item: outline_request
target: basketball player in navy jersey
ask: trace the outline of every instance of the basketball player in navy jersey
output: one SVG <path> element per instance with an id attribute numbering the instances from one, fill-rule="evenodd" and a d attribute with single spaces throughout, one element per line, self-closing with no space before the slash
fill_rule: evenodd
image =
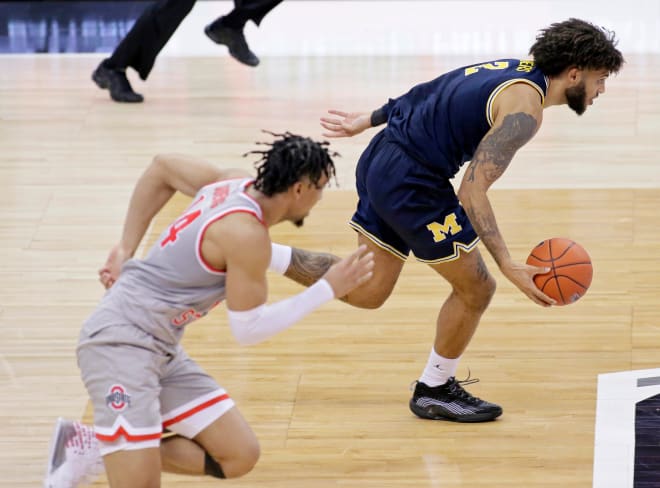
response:
<path id="1" fill-rule="evenodd" d="M 188 324 L 205 315 L 222 300 L 226 302 L 229 324 L 238 342 L 249 345 L 268 339 L 335 297 L 341 297 L 371 277 L 374 257 L 361 246 L 352 254 L 331 267 L 313 286 L 286 300 L 267 305 L 267 267 L 282 273 L 288 268 L 290 248 L 270 243 L 268 227 L 287 220 L 300 226 L 334 174 L 334 165 L 325 144 L 287 133 L 279 136 L 258 162 L 256 179 L 241 170 L 222 170 L 209 163 L 181 155 L 157 156 L 138 182 L 132 196 L 121 239 L 99 276 L 109 290 L 83 326 L 77 351 L 79 367 L 94 408 L 94 430 L 80 424 L 59 420 L 52 440 L 46 488 L 74 488 L 102 469 L 101 454 L 111 488 L 159 487 L 161 471 L 226 478 L 242 476 L 251 470 L 259 457 L 259 442 L 227 392 L 182 350 L 180 340 Z M 176 190 L 194 198 L 187 210 L 163 232 L 144 259 L 132 258 L 150 222 Z M 161 440 L 163 428 L 176 435 Z"/>
<path id="2" fill-rule="evenodd" d="M 490 421 L 502 415 L 502 407 L 470 395 L 455 378 L 456 367 L 497 287 L 476 246 L 480 239 L 494 258 L 502 273 L 536 304 L 548 307 L 555 302 L 535 287 L 532 276 L 546 270 L 513 261 L 501 234 L 487 195 L 488 188 L 504 173 L 517 150 L 532 138 L 541 125 L 544 107 L 566 104 L 579 115 L 604 91 L 608 75 L 618 72 L 624 62 L 613 33 L 581 20 L 571 19 L 541 30 L 530 50 L 533 59 L 501 59 L 462 67 L 419 85 L 371 113 L 353 113 L 331 110 L 333 116 L 320 119 L 328 137 L 351 137 L 371 127 L 387 124 L 371 141 L 357 163 L 356 180 L 359 202 L 350 224 L 358 233 L 358 242 L 375 254 L 374 278 L 349 294 L 343 300 L 363 308 L 379 308 L 390 295 L 410 251 L 450 283 L 452 291 L 442 306 L 437 319 L 435 340 L 426 366 L 414 390 L 409 406 L 418 417 L 466 422 Z M 287 276 L 303 284 L 312 284 L 336 258 L 294 249 Z M 450 181 L 464 163 L 471 161 L 456 194 Z"/>

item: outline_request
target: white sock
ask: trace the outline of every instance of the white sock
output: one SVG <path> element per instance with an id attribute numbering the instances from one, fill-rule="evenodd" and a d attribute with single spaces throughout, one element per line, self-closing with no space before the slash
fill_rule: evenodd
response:
<path id="1" fill-rule="evenodd" d="M 421 382 L 431 387 L 439 386 L 447 382 L 449 378 L 454 376 L 457 368 L 460 357 L 453 359 L 446 358 L 437 354 L 433 347 L 432 349 L 427 364 L 419 380 Z"/>

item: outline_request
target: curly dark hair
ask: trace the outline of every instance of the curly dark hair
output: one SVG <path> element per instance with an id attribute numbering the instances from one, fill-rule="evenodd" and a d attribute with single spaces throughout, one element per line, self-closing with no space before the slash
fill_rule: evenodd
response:
<path id="1" fill-rule="evenodd" d="M 535 63 L 543 73 L 549 76 L 557 76 L 566 69 L 573 66 L 582 69 L 605 69 L 612 73 L 617 73 L 625 61 L 621 53 L 616 47 L 617 43 L 614 32 L 596 26 L 588 22 L 578 19 L 572 18 L 565 21 L 552 24 L 548 27 L 541 30 L 529 52 L 534 57 Z"/>
<path id="2" fill-rule="evenodd" d="M 257 142 L 257 144 L 270 146 L 270 149 L 263 151 L 251 151 L 243 155 L 256 154 L 262 155 L 261 159 L 255 162 L 257 174 L 254 184 L 255 188 L 268 196 L 287 191 L 292 185 L 306 176 L 316 186 L 324 175 L 329 179 L 335 176 L 335 167 L 332 158 L 339 155 L 335 152 L 330 153 L 327 148 L 328 142 L 317 142 L 309 138 L 293 134 L 288 131 L 282 134 L 265 131 L 277 138 L 273 143 Z"/>

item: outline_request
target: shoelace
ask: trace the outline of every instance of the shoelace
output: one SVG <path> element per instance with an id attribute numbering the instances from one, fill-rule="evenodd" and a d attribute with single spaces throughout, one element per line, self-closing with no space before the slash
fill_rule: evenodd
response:
<path id="1" fill-rule="evenodd" d="M 478 403 L 483 400 L 480 398 L 475 396 L 466 391 L 463 387 L 463 385 L 472 385 L 475 383 L 479 383 L 479 378 L 472 378 L 472 373 L 468 367 L 468 376 L 463 380 L 458 380 L 454 377 L 449 378 L 447 389 L 452 393 L 470 403 Z M 415 385 L 420 382 L 416 380 L 410 383 L 410 391 L 415 391 Z"/>
<path id="2" fill-rule="evenodd" d="M 481 399 L 472 395 L 463 388 L 463 385 L 468 385 L 476 383 L 480 381 L 479 378 L 471 378 L 471 372 L 468 368 L 468 376 L 463 380 L 456 380 L 454 377 L 448 386 L 448 389 L 454 394 L 462 398 L 471 403 L 477 403 L 481 401 Z"/>

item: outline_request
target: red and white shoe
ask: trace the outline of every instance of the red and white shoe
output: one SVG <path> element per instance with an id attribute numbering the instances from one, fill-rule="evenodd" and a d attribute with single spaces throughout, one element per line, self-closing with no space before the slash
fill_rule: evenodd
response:
<path id="1" fill-rule="evenodd" d="M 76 488 L 84 484 L 93 482 L 95 478 L 103 472 L 104 468 L 103 461 L 99 449 L 99 445 L 92 428 L 80 423 L 58 418 L 50 444 L 48 465 L 44 482 L 44 488 Z"/>

